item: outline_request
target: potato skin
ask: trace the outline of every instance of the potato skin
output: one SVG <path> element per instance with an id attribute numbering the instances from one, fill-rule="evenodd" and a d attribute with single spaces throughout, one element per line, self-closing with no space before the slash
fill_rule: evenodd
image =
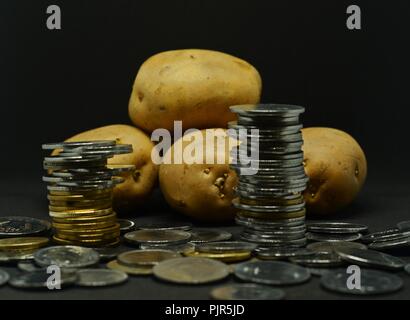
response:
<path id="1" fill-rule="evenodd" d="M 129 115 L 133 123 L 147 132 L 151 132 L 158 128 L 163 128 L 173 131 L 173 120 L 182 120 L 184 129 L 195 128 L 199 129 L 208 128 L 226 127 L 227 123 L 235 119 L 235 115 L 229 111 L 229 105 L 258 103 L 260 99 L 262 82 L 258 71 L 251 65 L 245 61 L 230 55 L 216 51 L 193 49 L 187 49 L 162 52 L 151 57 L 142 64 L 136 77 L 129 103 Z"/>
<path id="2" fill-rule="evenodd" d="M 115 140 L 119 143 L 124 144 L 133 144 L 133 153 L 129 154 L 119 155 L 113 157 L 108 160 L 108 164 L 132 164 L 136 166 L 136 171 L 122 176 L 127 180 L 114 188 L 114 207 L 117 212 L 134 210 L 140 204 L 148 198 L 157 181 L 158 171 L 158 166 L 151 161 L 151 151 L 154 145 L 147 135 L 137 128 L 127 125 L 118 124 L 101 127 L 80 133 L 66 140 L 66 141 L 109 140 Z"/>
<path id="3" fill-rule="evenodd" d="M 159 177 L 160 187 L 165 198 L 169 205 L 176 210 L 186 215 L 202 221 L 226 221 L 231 220 L 235 217 L 236 210 L 231 204 L 234 194 L 233 188 L 237 183 L 237 177 L 235 172 L 229 168 L 229 148 L 225 148 L 225 164 L 160 164 Z M 226 135 L 226 130 L 220 129 L 220 133 L 224 138 L 226 144 L 229 138 L 232 143 L 236 143 L 236 141 Z M 196 133 L 185 135 L 185 137 L 196 135 L 205 135 L 205 130 Z M 174 152 L 175 144 L 166 152 Z M 183 142 L 182 147 L 183 151 L 189 142 Z M 213 156 L 217 156 L 218 152 L 215 146 L 215 151 L 212 151 Z"/>
<path id="4" fill-rule="evenodd" d="M 305 128 L 302 131 L 304 142 L 304 147 L 303 145 L 305 170 L 310 179 L 307 189 L 304 194 L 307 208 L 307 214 L 327 215 L 335 212 L 351 203 L 359 193 L 365 181 L 367 174 L 367 164 L 365 155 L 360 146 L 353 137 L 343 131 L 331 128 L 317 127 Z"/>

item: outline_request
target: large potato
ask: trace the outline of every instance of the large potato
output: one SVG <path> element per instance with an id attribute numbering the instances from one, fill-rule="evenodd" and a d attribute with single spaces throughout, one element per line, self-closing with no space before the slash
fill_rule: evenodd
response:
<path id="1" fill-rule="evenodd" d="M 308 213 L 319 214 L 323 215 L 330 214 L 350 204 L 355 198 L 363 186 L 367 173 L 367 164 L 364 152 L 354 138 L 342 131 L 330 128 L 313 127 L 303 129 L 302 131 L 304 142 L 304 160 L 306 172 L 310 179 L 307 190 L 304 194 Z"/>
<path id="2" fill-rule="evenodd" d="M 158 168 L 151 160 L 151 152 L 153 144 L 147 135 L 139 129 L 126 125 L 110 125 L 83 132 L 66 140 L 69 141 L 82 141 L 105 140 L 115 140 L 121 144 L 132 144 L 133 148 L 133 152 L 129 154 L 119 155 L 113 157 L 108 160 L 108 164 L 131 164 L 137 166 L 135 171 L 124 175 L 125 182 L 115 187 L 114 192 L 114 207 L 118 212 L 132 210 L 137 206 L 147 199 L 153 188 L 157 180 Z"/>
<path id="3" fill-rule="evenodd" d="M 228 137 L 225 129 L 217 129 L 215 132 L 219 138 L 214 139 L 215 143 L 214 148 L 207 147 L 203 147 L 203 155 L 202 159 L 204 164 L 199 164 L 195 163 L 191 164 L 161 164 L 159 171 L 159 179 L 161 189 L 166 200 L 172 208 L 196 219 L 206 221 L 218 221 L 231 220 L 235 215 L 235 210 L 231 204 L 234 194 L 233 188 L 237 182 L 237 177 L 234 171 L 229 168 L 229 158 L 230 146 L 236 145 L 236 140 Z M 187 141 L 182 141 L 182 150 L 186 150 L 187 146 L 193 143 L 198 144 L 202 142 L 200 137 L 205 137 L 205 130 L 190 133 L 184 136 Z M 220 164 L 206 164 L 206 159 L 215 159 L 212 162 L 216 163 L 216 159 L 220 155 L 224 156 L 226 161 Z M 165 158 L 172 156 L 175 149 L 175 143 L 167 152 Z M 219 149 L 217 141 L 222 148 Z M 188 139 L 193 139 L 190 143 Z"/>
<path id="4" fill-rule="evenodd" d="M 182 120 L 184 129 L 195 128 L 207 128 L 226 127 L 227 122 L 235 119 L 235 115 L 229 111 L 229 106 L 240 104 L 251 104 L 259 102 L 261 91 L 261 79 L 257 70 L 251 65 L 245 61 L 230 55 L 215 51 L 190 49 L 163 52 L 153 56 L 143 63 L 139 70 L 134 83 L 129 103 L 129 115 L 134 124 L 149 132 L 161 127 L 173 131 L 174 120 Z"/>

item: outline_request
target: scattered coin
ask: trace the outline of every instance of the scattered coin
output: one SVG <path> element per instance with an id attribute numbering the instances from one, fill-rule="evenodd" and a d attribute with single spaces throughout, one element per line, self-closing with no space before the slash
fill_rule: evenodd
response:
<path id="1" fill-rule="evenodd" d="M 107 268 L 114 270 L 118 270 L 126 273 L 130 275 L 149 275 L 153 273 L 152 266 L 145 266 L 131 267 L 119 264 L 117 260 L 113 260 L 106 264 Z"/>
<path id="2" fill-rule="evenodd" d="M 145 230 L 177 230 L 188 231 L 192 229 L 192 224 L 188 223 L 169 222 L 167 223 L 158 223 L 152 224 L 154 223 L 146 224 L 139 224 L 135 227 L 138 229 Z"/>
<path id="3" fill-rule="evenodd" d="M 361 241 L 365 242 L 366 243 L 371 243 L 376 241 L 380 241 L 391 240 L 400 239 L 410 237 L 410 231 L 408 232 L 402 232 L 397 228 L 391 228 L 393 229 L 389 229 L 369 234 L 362 237 Z"/>
<path id="4" fill-rule="evenodd" d="M 45 270 L 39 270 L 31 272 L 27 272 L 14 276 L 9 280 L 9 284 L 14 287 L 21 288 L 31 288 L 35 289 L 44 288 L 48 288 L 48 282 L 51 275 Z M 77 276 L 75 272 L 60 271 L 60 277 L 56 277 L 53 282 L 53 286 L 59 286 L 64 287 L 75 283 L 77 279 Z"/>
<path id="5" fill-rule="evenodd" d="M 178 258 L 182 256 L 180 254 L 173 251 L 166 250 L 162 250 L 156 249 L 158 250 L 136 250 L 124 252 L 117 256 L 117 260 L 120 264 L 132 267 L 143 266 L 153 266 L 165 260 L 169 259 Z"/>
<path id="6" fill-rule="evenodd" d="M 178 244 L 169 244 L 171 245 L 163 244 L 141 244 L 140 247 L 141 250 L 162 249 L 165 250 L 169 250 L 180 253 L 187 253 L 195 251 L 195 247 L 196 247 L 193 243 L 187 242 L 188 243 Z"/>
<path id="7" fill-rule="evenodd" d="M 322 233 L 306 232 L 306 237 L 309 241 L 326 242 L 348 241 L 351 242 L 355 241 L 360 240 L 362 236 L 360 233 L 354 234 L 328 234 Z"/>
<path id="8" fill-rule="evenodd" d="M 344 222 L 318 222 L 312 223 L 307 224 L 307 230 L 317 233 L 343 234 L 347 234 L 365 232 L 367 231 L 368 227 L 364 225 L 352 223 Z"/>
<path id="9" fill-rule="evenodd" d="M 197 228 L 199 229 L 193 229 L 191 232 L 191 237 L 190 242 L 194 243 L 217 242 L 221 241 L 228 240 L 232 237 L 232 234 L 228 232 L 212 229 L 201 229 Z"/>
<path id="10" fill-rule="evenodd" d="M 389 269 L 393 270 L 402 269 L 405 265 L 403 260 L 399 258 L 380 252 L 372 250 L 366 250 L 354 248 L 340 248 L 335 251 L 342 259 L 348 262 L 359 265 L 372 268 L 380 268 Z"/>
<path id="11" fill-rule="evenodd" d="M 13 237 L 33 235 L 37 235 L 47 231 L 52 227 L 48 221 L 28 217 L 18 216 L 9 216 L 7 217 L 0 217 L 0 237 Z"/>
<path id="12" fill-rule="evenodd" d="M 352 248 L 363 249 L 367 249 L 367 246 L 363 244 L 355 242 L 343 241 L 337 241 L 333 242 L 317 242 L 307 245 L 307 249 L 317 252 L 331 253 L 336 251 L 337 249 L 344 248 Z"/>
<path id="13" fill-rule="evenodd" d="M 290 258 L 291 257 L 296 257 L 300 256 L 311 255 L 315 253 L 310 250 L 302 248 L 282 247 L 261 247 L 254 250 L 255 253 L 257 258 L 264 260 L 285 260 Z"/>
<path id="14" fill-rule="evenodd" d="M 409 247 L 410 245 L 410 236 L 406 238 L 388 240 L 378 241 L 368 244 L 368 248 L 375 250 L 385 250 L 398 248 L 405 247 Z"/>
<path id="15" fill-rule="evenodd" d="M 120 229 L 121 233 L 124 233 L 129 232 L 135 230 L 135 223 L 133 221 L 125 219 L 117 219 L 117 221 L 120 225 Z"/>
<path id="16" fill-rule="evenodd" d="M 41 266 L 45 266 L 56 265 L 60 267 L 71 268 L 81 268 L 94 265 L 99 262 L 99 254 L 94 250 L 90 248 L 86 248 L 77 246 L 68 246 L 56 246 L 44 248 L 36 251 L 34 255 L 34 259 L 37 264 Z"/>
<path id="17" fill-rule="evenodd" d="M 128 280 L 128 276 L 125 272 L 117 270 L 107 269 L 84 269 L 77 271 L 77 278 L 76 285 L 83 286 L 92 287 L 96 287 L 117 285 L 123 283 Z"/>
<path id="18" fill-rule="evenodd" d="M 45 246 L 49 241 L 49 239 L 45 237 L 15 237 L 11 238 L 8 238 L 0 239 L 0 250 L 34 250 L 41 247 Z"/>
<path id="19" fill-rule="evenodd" d="M 284 298 L 285 294 L 283 290 L 262 285 L 252 284 L 235 284 L 231 285 L 228 285 L 216 288 L 211 291 L 211 298 L 218 300 L 280 300 Z"/>
<path id="20" fill-rule="evenodd" d="M 196 251 L 204 253 L 237 253 L 250 252 L 255 249 L 258 245 L 247 242 L 235 241 L 224 241 L 222 242 L 214 242 L 198 243 L 196 246 Z"/>
<path id="21" fill-rule="evenodd" d="M 359 289 L 355 287 L 351 288 L 347 287 L 348 279 L 351 275 L 346 273 L 346 271 L 338 271 L 325 273 L 321 279 L 321 285 L 328 290 L 349 294 L 364 295 L 383 294 L 397 291 L 402 288 L 403 282 L 401 278 L 396 275 L 374 270 L 361 269 L 361 284 Z"/>
<path id="22" fill-rule="evenodd" d="M 8 273 L 5 271 L 1 269 L 0 270 L 0 286 L 4 285 L 5 284 L 9 281 L 10 277 Z"/>
<path id="23" fill-rule="evenodd" d="M 332 267 L 341 266 L 343 263 L 341 258 L 335 253 L 329 253 L 317 252 L 312 255 L 309 255 L 294 257 L 289 258 L 290 261 L 294 263 L 309 267 L 315 267 L 313 268 L 323 267 L 327 268 Z"/>
<path id="24" fill-rule="evenodd" d="M 103 247 L 101 248 L 92 248 L 97 252 L 98 252 L 100 259 L 100 261 L 108 261 L 116 259 L 117 256 L 121 253 L 125 251 L 126 251 L 126 249 L 112 248 Z"/>
<path id="25" fill-rule="evenodd" d="M 187 242 L 191 238 L 191 234 L 188 232 L 180 230 L 147 230 L 139 230 L 130 232 L 125 234 L 124 237 L 129 243 L 136 244 L 178 244 Z"/>
<path id="26" fill-rule="evenodd" d="M 213 259 L 218 260 L 224 262 L 235 262 L 247 260 L 251 258 L 251 251 L 245 252 L 224 252 L 214 253 L 204 252 L 192 251 L 194 252 L 190 252 L 184 253 L 185 256 L 192 257 L 197 257 Z"/>
<path id="27" fill-rule="evenodd" d="M 159 279 L 175 283 L 198 284 L 212 282 L 226 278 L 229 274 L 229 267 L 222 262 L 205 258 L 195 258 L 190 257 L 186 258 L 179 258 L 166 260 L 156 265 L 153 269 L 154 275 Z"/>
<path id="28" fill-rule="evenodd" d="M 410 220 L 408 221 L 404 221 L 400 222 L 397 224 L 397 228 L 401 231 L 410 231 Z"/>
<path id="29" fill-rule="evenodd" d="M 236 265 L 234 273 L 241 280 L 264 284 L 277 285 L 288 285 L 302 283 L 306 281 L 310 278 L 310 274 L 307 269 L 296 265 L 285 262 L 271 261 L 261 261 L 257 262 L 246 262 Z"/>

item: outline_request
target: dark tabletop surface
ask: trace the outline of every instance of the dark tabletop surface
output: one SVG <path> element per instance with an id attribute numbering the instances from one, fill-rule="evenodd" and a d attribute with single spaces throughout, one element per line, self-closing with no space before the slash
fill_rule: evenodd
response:
<path id="1" fill-rule="evenodd" d="M 159 281 L 151 276 L 130 277 L 128 282 L 120 286 L 93 289 L 72 287 L 61 290 L 30 291 L 15 289 L 7 285 L 0 288 L 0 300 L 9 299 L 136 299 L 208 299 L 211 289 L 222 284 L 235 283 L 236 279 L 232 276 L 218 283 L 196 286 L 176 285 Z M 400 185 L 388 183 L 368 183 L 354 204 L 336 216 L 327 219 L 363 223 L 369 226 L 370 231 L 377 231 L 395 226 L 397 222 L 410 219 L 410 191 L 408 185 Z M 18 215 L 48 218 L 45 186 L 42 182 L 35 179 L 5 179 L 0 182 L 0 216 Z M 158 190 L 156 190 L 145 207 L 135 212 L 133 216 L 127 217 L 139 223 L 173 221 L 184 221 L 184 217 L 177 213 L 172 212 L 167 206 Z M 310 281 L 302 285 L 283 287 L 287 299 L 360 299 L 361 297 L 342 295 L 326 291 L 320 287 L 319 278 L 314 276 Z M 404 288 L 395 293 L 371 297 L 373 299 L 410 299 L 410 275 L 402 271 L 397 274 L 404 279 Z M 213 228 L 219 228 L 232 232 L 235 238 L 241 228 L 234 225 L 227 225 L 223 226 L 209 226 Z M 402 257 L 410 263 L 410 248 L 393 253 Z M 16 268 L 1 265 L 1 268 L 10 272 L 15 272 Z M 205 226 L 194 222 L 194 226 Z"/>

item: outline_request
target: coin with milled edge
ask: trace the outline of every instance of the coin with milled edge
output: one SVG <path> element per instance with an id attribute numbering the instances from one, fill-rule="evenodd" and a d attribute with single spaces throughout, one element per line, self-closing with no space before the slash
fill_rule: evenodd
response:
<path id="1" fill-rule="evenodd" d="M 367 250 L 352 248 L 339 248 L 336 252 L 342 259 L 348 262 L 367 267 L 372 268 L 380 268 L 394 270 L 403 269 L 405 264 L 403 260 L 399 258 L 380 252 L 372 250 Z"/>
<path id="2" fill-rule="evenodd" d="M 156 277 L 162 280 L 176 283 L 197 284 L 207 283 L 217 281 L 226 278 L 230 272 L 229 268 L 225 263 L 211 259 L 187 257 L 188 258 L 179 258 L 166 260 L 158 264 L 153 268 L 153 272 Z"/>
<path id="3" fill-rule="evenodd" d="M 198 229 L 193 229 L 191 232 L 192 238 L 191 236 L 190 242 L 195 243 L 215 242 L 220 241 L 229 240 L 232 236 L 232 234 L 226 231 L 222 231 L 213 229 L 202 229 L 196 228 Z"/>
<path id="4" fill-rule="evenodd" d="M 284 298 L 285 294 L 283 290 L 262 285 L 252 284 L 233 284 L 216 288 L 211 291 L 211 298 L 218 300 L 280 300 Z"/>
<path id="5" fill-rule="evenodd" d="M 66 245 L 68 246 L 56 246 L 44 248 L 36 251 L 34 255 L 34 259 L 37 264 L 41 266 L 45 266 L 56 265 L 60 267 L 71 268 L 81 268 L 94 265 L 99 262 L 99 254 L 94 250 L 90 248 L 83 248 L 85 247 Z"/>
<path id="6" fill-rule="evenodd" d="M 331 234 L 321 233 L 307 232 L 306 234 L 306 238 L 311 241 L 324 242 L 328 242 L 347 241 L 356 241 L 361 239 L 362 235 L 360 234 Z"/>
<path id="7" fill-rule="evenodd" d="M 288 285 L 297 284 L 305 282 L 310 279 L 310 274 L 307 269 L 296 265 L 285 262 L 271 261 L 259 261 L 257 262 L 246 262 L 236 265 L 234 272 L 236 276 L 241 280 L 264 284 L 277 285 Z"/>
<path id="8" fill-rule="evenodd" d="M 118 255 L 117 260 L 120 264 L 132 267 L 142 266 L 146 266 L 148 265 L 153 266 L 165 260 L 169 259 L 178 258 L 182 256 L 178 253 L 173 251 L 167 250 L 162 250 L 158 249 L 156 250 L 136 250 L 124 252 Z"/>
<path id="9" fill-rule="evenodd" d="M 348 248 L 367 249 L 367 246 L 363 244 L 355 242 L 341 241 L 337 241 L 335 242 L 318 242 L 312 243 L 307 245 L 307 249 L 309 249 L 315 252 L 319 252 L 330 253 L 334 252 L 339 249 Z"/>
<path id="10" fill-rule="evenodd" d="M 347 234 L 366 232 L 368 228 L 367 226 L 359 224 L 344 222 L 318 222 L 314 223 L 308 223 L 307 226 L 308 231 L 311 231 L 316 233 Z"/>
<path id="11" fill-rule="evenodd" d="M 125 219 L 117 219 L 117 221 L 120 225 L 120 229 L 121 233 L 124 233 L 132 231 L 135 229 L 135 223 L 133 221 Z"/>
<path id="12" fill-rule="evenodd" d="M 396 275 L 380 271 L 361 269 L 361 283 L 360 287 L 353 286 L 351 288 L 347 286 L 351 274 L 347 274 L 345 270 L 341 271 L 329 272 L 323 275 L 321 279 L 321 285 L 325 288 L 332 291 L 349 294 L 364 295 L 383 294 L 397 291 L 402 288 L 403 282 L 401 278 Z"/>
<path id="13" fill-rule="evenodd" d="M 214 242 L 200 243 L 196 245 L 196 249 L 198 252 L 209 253 L 234 253 L 249 252 L 256 249 L 257 245 L 248 242 L 234 241 L 224 241 L 222 242 Z"/>
<path id="14" fill-rule="evenodd" d="M 125 234 L 124 237 L 127 242 L 134 244 L 177 244 L 186 242 L 190 240 L 191 234 L 188 232 L 180 230 L 136 230 L 138 231 L 133 231 Z"/>
<path id="15" fill-rule="evenodd" d="M 18 216 L 9 216 L 7 217 L 0 217 L 0 237 L 14 237 L 19 236 L 36 235 L 47 231 L 52 227 L 48 221 L 28 217 Z"/>
<path id="16" fill-rule="evenodd" d="M 152 266 L 143 266 L 131 267 L 123 265 L 121 265 L 117 260 L 113 260 L 106 264 L 107 268 L 114 270 L 118 270 L 127 273 L 128 275 L 139 276 L 146 275 L 150 275 L 153 273 Z"/>
<path id="17" fill-rule="evenodd" d="M 9 274 L 5 271 L 1 269 L 0 270 L 0 287 L 8 282 L 10 278 Z"/>
<path id="18" fill-rule="evenodd" d="M 27 288 L 25 289 L 34 288 L 32 289 L 48 288 L 48 283 L 50 279 L 50 273 L 47 272 L 47 270 L 36 270 L 38 271 L 27 272 L 14 276 L 9 280 L 9 284 L 14 287 L 19 288 Z M 68 272 L 61 270 L 59 277 L 54 277 L 53 285 L 58 286 L 64 287 L 75 283 L 77 279 L 77 276 L 75 272 Z"/>
<path id="19" fill-rule="evenodd" d="M 45 150 L 63 149 L 66 148 L 74 148 L 92 146 L 115 146 L 117 141 L 113 140 L 103 140 L 99 141 L 95 140 L 96 141 L 89 141 L 69 142 L 50 143 L 44 144 L 42 145 L 42 149 Z"/>
<path id="20" fill-rule="evenodd" d="M 310 250 L 302 248 L 282 247 L 259 247 L 261 248 L 256 248 L 254 251 L 257 258 L 264 260 L 285 260 L 290 258 L 291 257 L 296 257 L 300 256 L 311 255 L 315 253 Z"/>
<path id="21" fill-rule="evenodd" d="M 77 271 L 77 278 L 76 285 L 81 286 L 92 287 L 96 287 L 109 286 L 121 284 L 128 280 L 128 276 L 125 272 L 117 270 L 107 269 L 83 269 Z"/>
<path id="22" fill-rule="evenodd" d="M 328 253 L 316 252 L 315 254 L 309 255 L 293 257 L 289 258 L 290 261 L 294 263 L 309 267 L 334 267 L 343 265 L 343 262 L 341 258 L 335 253 Z"/>

